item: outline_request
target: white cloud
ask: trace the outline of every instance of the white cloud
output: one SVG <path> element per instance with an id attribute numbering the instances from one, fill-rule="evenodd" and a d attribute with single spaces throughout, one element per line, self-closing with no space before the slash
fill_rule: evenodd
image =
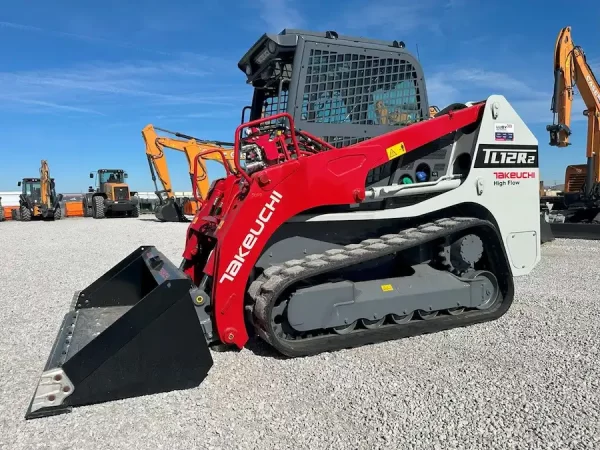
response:
<path id="1" fill-rule="evenodd" d="M 256 5 L 260 11 L 259 16 L 264 22 L 267 27 L 269 33 L 277 33 L 286 28 L 299 29 L 303 28 L 306 22 L 299 10 L 293 6 L 295 4 L 290 0 L 259 0 Z"/>
<path id="2" fill-rule="evenodd" d="M 130 49 L 168 56 L 169 53 L 142 47 L 122 41 L 117 41 L 94 36 L 53 30 L 14 22 L 0 21 L 0 28 L 9 29 L 17 31 L 42 34 L 89 42 L 102 44 L 117 47 Z"/>
<path id="3" fill-rule="evenodd" d="M 36 109 L 27 109 L 28 112 L 39 113 L 43 110 L 54 110 L 99 115 L 103 116 L 106 114 L 92 109 L 66 105 L 45 101 L 23 98 L 17 96 L 5 95 L 0 95 L 0 99 L 2 99 L 4 104 L 7 104 L 4 102 L 14 102 L 19 104 L 36 106 Z"/>
<path id="4" fill-rule="evenodd" d="M 169 60 L 124 62 L 119 64 L 109 63 L 87 63 L 68 68 L 12 72 L 0 72 L 0 97 L 4 100 L 3 108 L 20 105 L 38 105 L 38 112 L 45 110 L 60 110 L 92 114 L 104 114 L 109 110 L 122 107 L 169 105 L 175 106 L 194 105 L 232 106 L 247 100 L 248 94 L 244 91 L 245 84 L 226 84 L 221 66 L 204 57 L 194 58 L 187 54 L 186 58 Z"/>
<path id="5" fill-rule="evenodd" d="M 537 78 L 531 77 L 518 77 L 501 72 L 489 71 L 478 69 L 444 67 L 426 78 L 429 103 L 442 108 L 452 103 L 483 100 L 492 94 L 504 95 L 514 107 L 519 115 L 528 123 L 552 123 L 551 100 L 552 100 L 552 79 L 543 89 L 533 84 Z M 575 94 L 570 122 L 578 122 L 586 119 L 581 113 L 585 107 L 580 96 Z"/>
<path id="6" fill-rule="evenodd" d="M 440 19 L 432 20 L 439 11 L 439 2 L 428 0 L 411 1 L 407 0 L 381 0 L 376 3 L 358 3 L 348 8 L 342 16 L 342 20 L 348 30 L 360 30 L 377 29 L 380 34 L 384 29 L 395 33 L 400 31 L 404 34 L 416 30 L 428 30 L 436 33 L 440 31 L 439 25 Z M 462 3 L 450 0 L 445 7 L 455 8 L 455 4 Z"/>

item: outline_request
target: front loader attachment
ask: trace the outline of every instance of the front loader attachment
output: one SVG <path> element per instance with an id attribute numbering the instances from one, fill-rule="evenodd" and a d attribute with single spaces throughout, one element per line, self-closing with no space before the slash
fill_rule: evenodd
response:
<path id="1" fill-rule="evenodd" d="M 29 419 L 69 412 L 72 407 L 194 387 L 199 385 L 207 375 L 213 363 L 190 292 L 193 287 L 191 280 L 160 252 L 154 246 L 144 246 L 137 249 L 82 291 L 74 295 L 70 311 L 65 316 L 25 417 Z"/>
<path id="2" fill-rule="evenodd" d="M 155 217 L 159 220 L 165 222 L 189 222 L 189 219 L 187 219 L 183 212 L 183 208 L 172 198 L 166 199 L 166 203 L 157 205 L 155 212 Z"/>

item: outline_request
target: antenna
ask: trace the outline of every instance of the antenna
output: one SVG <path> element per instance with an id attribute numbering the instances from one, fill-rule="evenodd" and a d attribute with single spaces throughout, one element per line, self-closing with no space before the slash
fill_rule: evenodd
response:
<path id="1" fill-rule="evenodd" d="M 417 59 L 420 60 L 418 45 L 419 44 L 415 44 L 416 46 Z"/>

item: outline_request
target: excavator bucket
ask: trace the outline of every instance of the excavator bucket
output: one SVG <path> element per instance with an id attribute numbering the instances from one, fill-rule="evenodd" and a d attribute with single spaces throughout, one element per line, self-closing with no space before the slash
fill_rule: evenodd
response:
<path id="1" fill-rule="evenodd" d="M 157 205 L 155 212 L 155 216 L 158 220 L 166 222 L 189 222 L 189 219 L 187 219 L 183 212 L 183 208 L 172 198 L 167 199 L 166 203 Z"/>
<path id="2" fill-rule="evenodd" d="M 26 414 L 25 419 L 54 415 L 71 411 L 72 407 L 194 387 L 199 385 L 207 375 L 213 363 L 191 295 L 192 283 L 189 278 L 153 246 L 144 246 L 137 249 L 82 291 L 75 293 L 70 312 L 66 314 Z"/>
<path id="3" fill-rule="evenodd" d="M 540 230 L 541 244 L 548 242 L 554 241 L 555 237 L 551 228 L 550 224 L 547 220 L 546 213 L 542 211 L 540 214 Z"/>

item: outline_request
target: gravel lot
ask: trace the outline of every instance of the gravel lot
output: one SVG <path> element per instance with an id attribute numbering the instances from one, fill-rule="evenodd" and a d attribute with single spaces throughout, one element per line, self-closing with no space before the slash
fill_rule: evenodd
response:
<path id="1" fill-rule="evenodd" d="M 68 219 L 53 223 L 0 223 L 0 299 L 1 303 L 0 354 L 0 448 L 13 449 L 142 449 L 328 449 L 421 448 L 425 449 L 528 448 L 600 448 L 600 297 L 597 288 L 600 276 L 600 242 L 559 240 L 543 246 L 543 260 L 530 277 L 518 279 L 516 303 L 502 320 L 457 330 L 309 358 L 285 361 L 258 355 L 246 349 L 239 353 L 214 353 L 215 364 L 206 381 L 196 389 L 74 409 L 73 413 L 25 422 L 24 415 L 62 319 L 74 291 L 84 287 L 139 245 L 154 244 L 178 265 L 188 224 L 156 223 L 151 215 L 136 219 Z"/>

